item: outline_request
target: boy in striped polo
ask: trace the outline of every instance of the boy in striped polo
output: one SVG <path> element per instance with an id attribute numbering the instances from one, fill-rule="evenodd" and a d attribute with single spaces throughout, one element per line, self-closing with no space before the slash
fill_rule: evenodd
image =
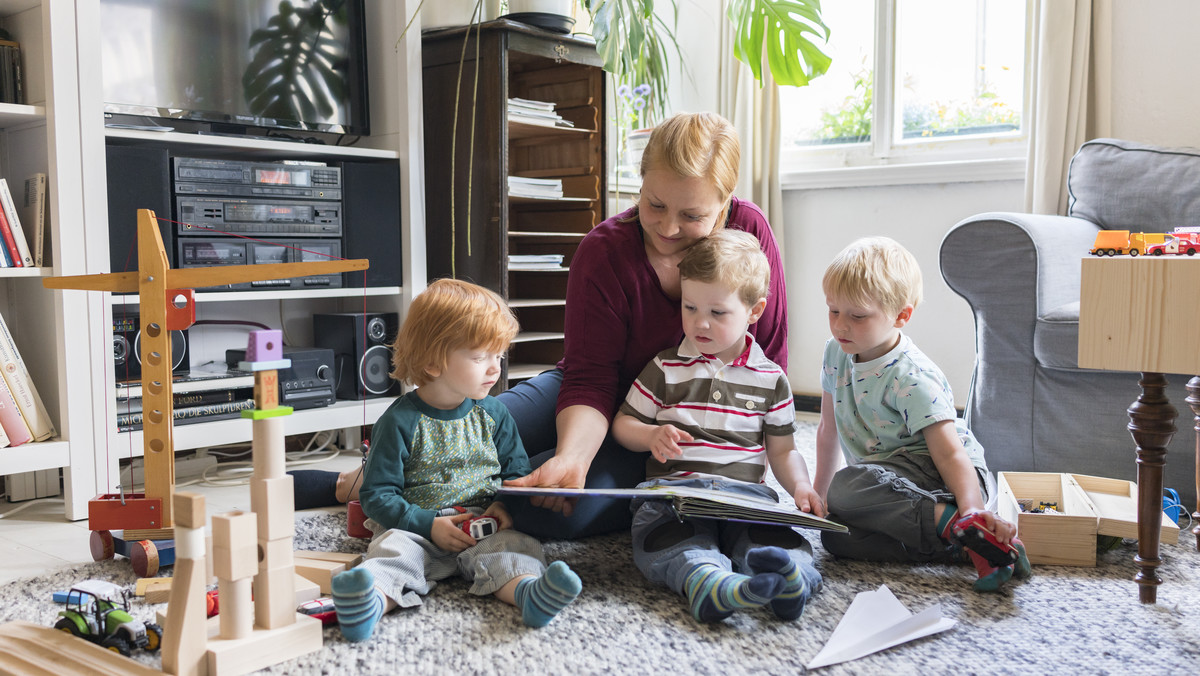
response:
<path id="1" fill-rule="evenodd" d="M 381 616 L 394 608 L 418 606 L 437 581 L 457 574 L 472 582 L 471 594 L 491 595 L 520 609 L 525 625 L 543 627 L 581 592 L 581 581 L 561 560 L 548 566 L 539 540 L 513 529 L 512 520 L 502 504 L 492 499 L 502 480 L 524 476 L 531 472 L 527 456 L 508 408 L 487 394 L 500 375 L 501 358 L 518 329 L 517 320 L 499 295 L 476 285 L 449 279 L 437 280 L 415 299 L 393 347 L 392 377 L 418 386 L 397 399 L 375 424 L 359 498 L 374 536 L 362 564 L 333 578 L 332 593 L 342 635 L 351 642 L 368 640 Z M 498 531 L 477 540 L 462 527 L 467 520 L 480 515 L 497 519 Z"/>
<path id="2" fill-rule="evenodd" d="M 794 409 L 790 386 L 783 369 L 766 358 L 747 330 L 765 309 L 770 275 L 769 264 L 755 237 L 744 232 L 720 229 L 690 247 L 679 264 L 681 277 L 683 341 L 656 356 L 635 381 L 613 422 L 613 435 L 627 449 L 649 453 L 645 486 L 672 485 L 713 489 L 777 501 L 779 496 L 764 483 L 766 464 L 800 509 L 821 515 L 825 512 L 811 484 L 804 461 L 794 449 Z M 768 606 L 782 620 L 798 619 L 810 595 L 820 586 L 821 576 L 813 566 L 811 545 L 791 528 L 711 520 L 679 520 L 667 501 L 635 500 L 632 531 L 635 563 L 647 579 L 676 590 L 687 598 L 693 616 L 703 623 L 724 620 L 736 610 Z"/>

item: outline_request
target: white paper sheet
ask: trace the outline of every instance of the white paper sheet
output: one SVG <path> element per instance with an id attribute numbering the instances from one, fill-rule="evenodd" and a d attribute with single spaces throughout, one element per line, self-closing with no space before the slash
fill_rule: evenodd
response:
<path id="1" fill-rule="evenodd" d="M 941 606 L 936 604 L 917 614 L 911 613 L 884 584 L 878 590 L 858 593 L 823 649 L 808 663 L 807 668 L 812 669 L 852 660 L 919 638 L 947 630 L 956 624 L 955 620 L 942 617 Z"/>

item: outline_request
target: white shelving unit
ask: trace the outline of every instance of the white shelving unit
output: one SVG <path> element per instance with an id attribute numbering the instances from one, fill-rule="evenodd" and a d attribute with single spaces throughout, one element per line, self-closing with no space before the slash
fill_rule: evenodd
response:
<path id="1" fill-rule="evenodd" d="M 398 287 L 310 290 L 197 293 L 197 312 L 285 325 L 298 339 L 309 338 L 295 328 L 315 311 L 402 311 L 426 283 L 422 126 L 421 51 L 419 18 L 402 41 L 400 37 L 418 3 L 414 0 L 366 0 L 371 134 L 353 147 L 105 128 L 99 41 L 94 34 L 100 15 L 99 0 L 0 0 L 0 24 L 21 43 L 28 105 L 0 104 L 0 175 L 17 184 L 38 170 L 49 175 L 50 217 L 46 226 L 54 255 L 45 269 L 0 269 L 0 307 L 60 434 L 54 440 L 0 450 L 0 475 L 62 467 L 64 479 L 64 515 L 71 520 L 87 518 L 87 500 L 114 487 L 106 485 L 121 458 L 142 454 L 142 434 L 116 432 L 111 332 L 113 307 L 136 303 L 136 298 L 84 291 L 48 291 L 41 286 L 42 277 L 109 273 L 107 198 L 109 191 L 105 167 L 105 144 L 163 144 L 181 153 L 259 159 L 361 160 L 397 162 L 400 169 L 402 284 Z M 295 412 L 285 423 L 288 435 L 373 424 L 391 401 L 378 399 Z M 177 426 L 175 451 L 250 440 L 250 423 L 237 419 Z M 192 343 L 192 364 L 222 356 L 227 345 L 214 338 Z"/>

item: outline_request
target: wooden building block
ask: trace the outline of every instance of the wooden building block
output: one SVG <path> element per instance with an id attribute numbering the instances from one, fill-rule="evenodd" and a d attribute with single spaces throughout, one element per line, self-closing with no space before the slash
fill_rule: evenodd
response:
<path id="1" fill-rule="evenodd" d="M 170 589 L 173 578 L 169 577 L 150 577 L 148 578 L 140 578 L 135 582 L 134 596 L 140 597 L 145 596 L 148 591 L 156 589 Z"/>
<path id="2" fill-rule="evenodd" d="M 252 576 L 259 570 L 259 555 L 257 541 L 257 516 L 249 512 L 231 512 L 212 516 L 212 523 L 214 543 L 212 553 L 213 569 L 218 579 L 238 580 Z"/>
<path id="3" fill-rule="evenodd" d="M 293 622 L 295 614 L 295 574 L 293 568 L 289 567 L 262 570 L 254 577 L 253 588 L 255 615 L 255 627 L 273 629 Z"/>
<path id="4" fill-rule="evenodd" d="M 295 566 L 295 570 L 297 574 L 317 584 L 320 588 L 321 592 L 327 595 L 332 593 L 331 586 L 332 577 L 348 569 L 344 562 L 328 561 L 316 559 L 297 559 Z"/>
<path id="5" fill-rule="evenodd" d="M 212 534 L 214 545 L 233 549 L 239 543 L 252 543 L 258 540 L 257 519 L 254 513 L 242 511 L 233 511 L 212 516 Z"/>
<path id="6" fill-rule="evenodd" d="M 284 452 L 286 435 L 284 429 L 284 420 L 280 417 L 269 417 L 252 420 L 252 455 L 253 479 L 272 479 L 289 477 L 286 472 Z M 289 510 L 295 507 L 289 501 Z M 251 507 L 255 512 L 259 509 Z"/>
<path id="7" fill-rule="evenodd" d="M 171 591 L 170 586 L 164 587 L 155 587 L 148 589 L 144 595 L 145 604 L 157 604 L 169 602 Z"/>
<path id="8" fill-rule="evenodd" d="M 81 676 L 120 674 L 124 676 L 150 676 L 163 673 L 120 654 L 48 626 L 40 626 L 18 620 L 0 625 L 0 671 L 9 674 L 67 674 Z M 320 620 L 313 619 L 320 627 Z"/>
<path id="9" fill-rule="evenodd" d="M 308 601 L 322 597 L 322 592 L 319 585 L 298 574 L 294 574 L 295 598 L 296 606 Z"/>
<path id="10" fill-rule="evenodd" d="M 283 342 L 282 331 L 275 329 L 263 329 L 261 330 L 253 330 L 249 333 L 247 349 L 245 355 L 245 361 L 249 362 L 262 361 L 271 361 L 281 359 Z"/>
<path id="11" fill-rule="evenodd" d="M 206 616 L 203 563 L 194 559 L 178 559 L 174 567 L 175 581 L 172 586 L 168 609 L 168 620 L 164 625 L 161 650 L 163 671 L 178 676 L 205 675 L 207 668 L 205 657 L 207 637 L 205 628 Z"/>
<path id="12" fill-rule="evenodd" d="M 205 498 L 203 494 L 192 492 L 176 492 L 173 497 L 174 521 L 176 525 L 186 528 L 205 528 L 206 512 Z"/>
<path id="13" fill-rule="evenodd" d="M 259 539 L 274 540 L 295 535 L 293 477 L 285 475 L 280 477 L 267 479 L 252 478 L 250 482 L 252 511 L 257 515 Z M 255 421 L 255 425 L 264 421 Z"/>
<path id="14" fill-rule="evenodd" d="M 260 540 L 257 549 L 259 570 L 267 570 L 289 566 L 293 566 L 295 560 L 293 554 L 293 537 L 287 537 L 274 540 Z"/>
<path id="15" fill-rule="evenodd" d="M 247 673 L 289 660 L 320 649 L 323 645 L 322 622 L 318 619 L 296 613 L 293 608 L 289 623 L 274 629 L 255 628 L 249 637 L 234 640 L 214 639 L 209 642 L 206 656 L 209 673 L 218 676 Z"/>
<path id="16" fill-rule="evenodd" d="M 254 622 L 254 610 L 252 596 L 252 579 L 248 577 L 240 579 L 220 579 L 218 587 L 220 603 L 219 620 L 219 636 L 223 639 L 238 639 L 247 637 L 252 633 Z"/>
<path id="17" fill-rule="evenodd" d="M 278 375 L 278 370 L 269 370 L 255 372 L 254 398 L 255 408 L 261 410 L 271 410 L 279 406 Z"/>
<path id="18" fill-rule="evenodd" d="M 360 564 L 363 558 L 362 554 L 343 552 L 317 551 L 305 550 L 297 550 L 293 552 L 296 559 L 314 559 L 330 561 L 337 561 L 345 563 L 348 569 Z"/>

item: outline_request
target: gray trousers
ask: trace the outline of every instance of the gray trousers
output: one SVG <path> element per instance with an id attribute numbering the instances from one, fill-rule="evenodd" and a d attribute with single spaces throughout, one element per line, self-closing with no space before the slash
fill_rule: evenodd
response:
<path id="1" fill-rule="evenodd" d="M 941 502 L 953 505 L 955 498 L 944 482 L 930 456 L 902 453 L 885 460 L 847 466 L 834 474 L 826 499 L 830 519 L 848 526 L 849 533 L 821 532 L 822 542 L 827 551 L 840 558 L 890 562 L 948 562 L 957 560 L 955 549 L 940 538 L 934 513 L 934 504 Z M 996 487 L 991 472 L 977 469 L 982 497 L 987 509 L 994 510 L 996 502 Z"/>
<path id="2" fill-rule="evenodd" d="M 685 578 L 697 564 L 712 563 L 725 570 L 752 575 L 746 560 L 747 553 L 755 547 L 771 545 L 783 547 L 797 566 L 809 589 L 814 592 L 820 587 L 822 578 L 814 566 L 811 546 L 805 538 L 788 527 L 772 526 L 706 519 L 690 519 L 681 522 L 675 514 L 670 502 L 665 500 L 634 500 L 631 508 L 634 512 L 632 531 L 634 563 L 648 580 L 683 594 Z M 776 493 L 769 486 L 724 479 L 654 480 L 642 483 L 639 488 L 663 484 L 711 489 L 778 501 Z"/>
<path id="3" fill-rule="evenodd" d="M 381 533 L 372 540 L 360 568 L 368 569 L 374 576 L 376 586 L 401 607 L 414 607 L 422 604 L 421 596 L 432 590 L 437 582 L 457 573 L 472 584 L 470 592 L 477 595 L 491 595 L 517 576 L 529 574 L 539 576 L 546 570 L 545 556 L 540 541 L 528 535 L 511 529 L 502 530 L 459 553 L 448 552 L 440 549 L 433 542 L 409 531 L 391 529 Z"/>

